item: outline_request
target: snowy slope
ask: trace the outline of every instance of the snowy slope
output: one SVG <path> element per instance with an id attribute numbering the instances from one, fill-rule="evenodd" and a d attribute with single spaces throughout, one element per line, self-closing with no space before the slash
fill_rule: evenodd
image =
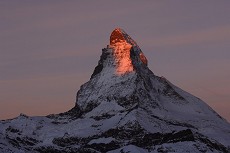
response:
<path id="1" fill-rule="evenodd" d="M 137 153 L 158 152 L 230 152 L 230 124 L 222 118 L 203 101 L 177 87 L 164 78 L 154 75 L 152 71 L 148 69 L 147 60 L 143 53 L 135 41 L 123 30 L 118 28 L 113 31 L 110 37 L 110 45 L 103 49 L 100 59 L 89 81 L 82 85 L 77 94 L 75 107 L 68 112 L 41 117 L 29 117 L 23 114 L 16 118 L 10 120 L 0 121 L 0 152 L 102 152 L 108 152 L 112 153 L 123 152 L 133 152 Z"/>

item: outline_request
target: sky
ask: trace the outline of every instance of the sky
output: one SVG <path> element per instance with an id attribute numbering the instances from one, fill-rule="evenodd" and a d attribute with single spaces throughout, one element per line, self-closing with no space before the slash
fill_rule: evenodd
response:
<path id="1" fill-rule="evenodd" d="M 194 0 L 154 1 L 140 0 L 124 1 L 120 0 L 112 1 L 105 0 L 91 1 L 87 0 L 83 1 L 43 0 L 12 0 L 10 1 L 0 1 L 0 119 L 6 119 L 16 117 L 21 113 L 32 116 L 39 116 L 63 112 L 72 108 L 75 104 L 75 99 L 76 93 L 82 84 L 88 81 L 100 57 L 102 48 L 109 44 L 109 37 L 112 31 L 117 27 L 124 29 L 138 44 L 147 58 L 149 67 L 156 75 L 163 76 L 176 85 L 188 92 L 202 99 L 218 113 L 227 120 L 230 121 L 230 11 L 230 1 L 202 0 Z"/>

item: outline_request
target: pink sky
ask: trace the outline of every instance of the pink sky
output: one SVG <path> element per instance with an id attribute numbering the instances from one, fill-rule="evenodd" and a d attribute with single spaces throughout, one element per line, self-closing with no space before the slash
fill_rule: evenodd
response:
<path id="1" fill-rule="evenodd" d="M 89 79 L 99 59 L 102 48 L 109 44 L 109 38 L 110 34 L 114 28 L 119 27 L 123 28 L 138 44 L 147 57 L 149 63 L 149 67 L 156 75 L 165 77 L 173 83 L 183 89 L 202 99 L 223 117 L 230 121 L 230 34 L 230 1 L 203 0 L 183 1 L 185 0 L 165 1 L 137 1 L 127 2 L 119 0 L 109 2 L 104 0 L 95 2 L 89 1 L 66 1 L 52 0 L 46 1 L 13 0 L 9 1 L 0 1 L 0 103 L 0 119 L 12 118 L 17 116 L 21 113 L 38 116 L 67 111 L 74 106 L 76 93 L 80 86 Z"/>

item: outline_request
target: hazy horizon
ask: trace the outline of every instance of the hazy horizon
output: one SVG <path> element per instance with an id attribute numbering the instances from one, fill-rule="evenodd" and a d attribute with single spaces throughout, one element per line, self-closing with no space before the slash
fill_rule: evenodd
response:
<path id="1" fill-rule="evenodd" d="M 88 81 L 100 57 L 102 48 L 109 44 L 109 37 L 114 28 L 119 27 L 125 30 L 138 44 L 148 59 L 148 66 L 157 76 L 163 76 L 182 89 L 198 97 L 204 101 L 224 118 L 230 121 L 230 78 L 230 19 L 230 1 L 224 1 L 204 0 L 184 1 L 180 0 L 163 2 L 159 1 L 148 2 L 146 1 L 131 1 L 133 2 L 114 1 L 108 2 L 104 0 L 95 2 L 85 1 L 84 2 L 51 0 L 47 1 L 12 0 L 12 1 L 0 1 L 0 50 L 1 54 L 0 59 L 0 119 L 6 119 L 15 117 L 22 113 L 31 116 L 39 116 L 63 112 L 72 108 L 75 104 L 75 99 L 76 93 L 82 84 Z"/>

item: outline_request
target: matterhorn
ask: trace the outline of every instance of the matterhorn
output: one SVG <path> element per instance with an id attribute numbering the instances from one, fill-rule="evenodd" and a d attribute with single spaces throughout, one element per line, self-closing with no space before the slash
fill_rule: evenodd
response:
<path id="1" fill-rule="evenodd" d="M 117 28 L 111 33 L 109 45 L 102 49 L 102 53 L 100 59 L 91 76 L 89 81 L 82 85 L 77 93 L 75 106 L 70 110 L 63 113 L 44 116 L 31 117 L 23 114 L 13 119 L 5 120 L 0 121 L 0 152 L 5 153 L 24 153 L 31 152 L 35 153 L 39 152 L 58 153 L 160 153 L 186 153 L 184 152 L 195 153 L 199 152 L 206 153 L 212 152 L 219 153 L 230 153 L 230 124 L 204 102 L 198 98 L 186 92 L 174 85 L 165 78 L 156 76 L 148 67 L 148 61 L 141 49 L 133 39 L 123 29 Z"/>

